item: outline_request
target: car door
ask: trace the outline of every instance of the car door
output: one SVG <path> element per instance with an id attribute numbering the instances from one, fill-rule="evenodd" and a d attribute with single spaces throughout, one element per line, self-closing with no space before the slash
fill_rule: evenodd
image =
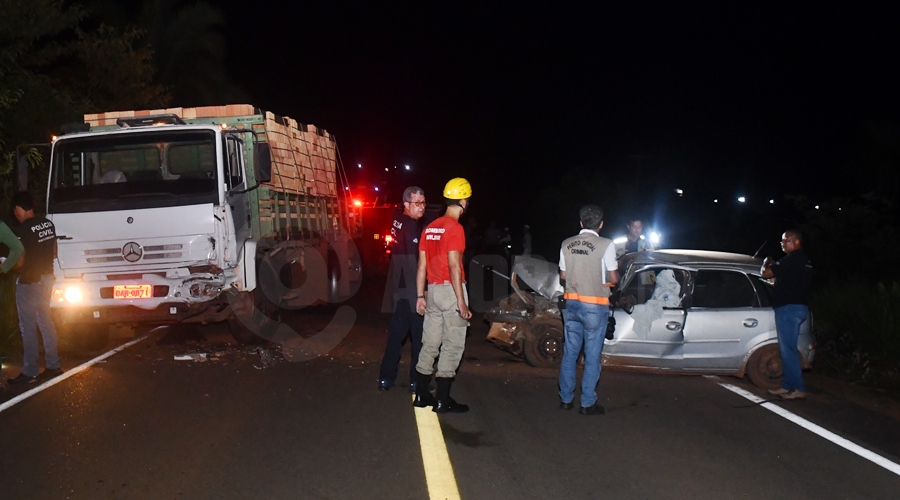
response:
<path id="1" fill-rule="evenodd" d="M 694 371 L 716 371 L 738 369 L 742 364 L 749 340 L 767 331 L 769 327 L 769 316 L 764 308 L 759 307 L 759 302 L 750 277 L 741 271 L 724 269 L 700 269 L 693 277 L 693 286 L 684 329 L 684 369 Z"/>
<path id="2" fill-rule="evenodd" d="M 683 335 L 682 330 L 685 320 L 685 310 L 680 303 L 675 307 L 665 306 L 658 300 L 654 298 L 654 293 L 657 289 L 658 276 L 669 267 L 651 267 L 636 272 L 618 294 L 619 303 L 625 307 L 616 307 L 613 314 L 616 321 L 616 326 L 613 339 L 605 341 L 604 358 L 608 364 L 666 370 L 677 370 L 681 368 L 683 353 Z M 679 298 L 683 297 L 683 287 L 687 273 L 678 269 L 671 269 L 679 283 Z"/>

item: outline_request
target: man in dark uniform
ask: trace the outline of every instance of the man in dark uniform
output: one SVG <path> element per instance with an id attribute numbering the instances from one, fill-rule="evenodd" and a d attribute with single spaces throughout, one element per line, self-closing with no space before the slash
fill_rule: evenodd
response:
<path id="1" fill-rule="evenodd" d="M 24 355 L 22 373 L 8 382 L 15 384 L 36 382 L 39 374 L 38 361 L 39 352 L 38 327 L 42 336 L 45 354 L 45 366 L 44 377 L 51 377 L 61 373 L 57 348 L 58 341 L 56 332 L 50 316 L 50 301 L 54 281 L 53 264 L 57 251 L 55 228 L 52 222 L 42 217 L 35 216 L 33 198 L 28 192 L 19 192 L 13 197 L 14 215 L 20 223 L 17 233 L 24 247 L 24 254 L 16 289 L 16 300 L 20 331 L 22 335 Z"/>
<path id="2" fill-rule="evenodd" d="M 778 340 L 782 361 L 783 378 L 781 388 L 769 390 L 770 394 L 779 396 L 785 399 L 805 399 L 806 395 L 802 375 L 798 350 L 798 342 L 800 326 L 809 316 L 808 304 L 813 272 L 812 265 L 802 248 L 802 234 L 796 230 L 788 230 L 782 235 L 781 245 L 786 256 L 774 263 L 769 256 L 763 261 L 762 277 L 766 279 L 774 278 L 773 303 Z"/>
<path id="3" fill-rule="evenodd" d="M 416 285 L 415 281 L 418 257 L 418 246 L 421 230 L 419 222 L 425 211 L 425 198 L 423 190 L 415 185 L 405 189 L 403 196 L 403 212 L 395 215 L 392 222 L 391 265 L 389 274 L 391 281 L 393 312 L 389 327 L 389 334 L 381 365 L 378 387 L 382 391 L 387 391 L 395 384 L 402 348 L 408 333 L 411 340 L 410 382 L 409 387 L 410 392 L 415 393 L 416 373 L 415 367 L 422 344 L 423 318 L 415 312 L 416 292 Z"/>

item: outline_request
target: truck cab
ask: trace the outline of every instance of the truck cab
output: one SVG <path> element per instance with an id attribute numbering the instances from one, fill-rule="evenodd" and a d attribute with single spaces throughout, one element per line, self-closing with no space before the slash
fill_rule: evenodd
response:
<path id="1" fill-rule="evenodd" d="M 335 175 L 315 192 L 305 180 L 287 185 L 284 178 L 304 168 L 304 160 L 282 154 L 272 158 L 273 131 L 281 126 L 294 139 L 307 132 L 279 124 L 270 113 L 254 111 L 243 115 L 196 117 L 187 121 L 175 114 L 151 115 L 135 111 L 114 120 L 100 114 L 94 125 L 55 139 L 52 145 L 47 195 L 47 217 L 55 223 L 59 246 L 51 304 L 58 324 L 77 338 L 104 340 L 110 325 L 152 325 L 183 322 L 211 322 L 228 320 L 236 326 L 235 336 L 245 342 L 253 339 L 254 327 L 234 320 L 236 312 L 249 307 L 267 310 L 332 300 L 351 291 L 348 280 L 359 279 L 358 253 L 352 253 L 354 233 L 343 221 L 354 222 L 341 202 Z M 305 161 L 311 166 L 316 159 L 311 153 Z"/>

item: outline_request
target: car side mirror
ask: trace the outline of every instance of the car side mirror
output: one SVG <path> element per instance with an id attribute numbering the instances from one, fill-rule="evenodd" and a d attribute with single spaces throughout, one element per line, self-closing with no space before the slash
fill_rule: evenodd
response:
<path id="1" fill-rule="evenodd" d="M 271 171 L 271 152 L 269 144 L 265 143 L 254 143 L 254 160 L 256 182 L 259 184 L 271 181 L 272 176 Z"/>

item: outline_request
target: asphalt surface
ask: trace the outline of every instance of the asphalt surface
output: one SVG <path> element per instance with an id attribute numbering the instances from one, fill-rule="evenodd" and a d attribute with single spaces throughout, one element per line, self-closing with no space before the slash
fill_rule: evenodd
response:
<path id="1" fill-rule="evenodd" d="M 0 499 L 73 498 L 429 498 L 411 395 L 400 387 L 379 393 L 376 383 L 389 315 L 378 312 L 384 282 L 371 278 L 351 303 L 358 315 L 354 328 L 341 344 L 326 355 L 304 362 L 287 361 L 277 345 L 236 346 L 223 326 L 157 330 L 138 343 L 0 413 Z M 744 380 L 603 371 L 599 391 L 606 415 L 586 416 L 558 409 L 556 370 L 534 368 L 483 341 L 488 327 L 475 317 L 453 396 L 473 408 L 468 414 L 438 417 L 461 498 L 804 498 L 899 498 L 900 477 L 719 386 L 722 381 L 766 397 Z M 900 422 L 892 411 L 854 388 L 836 387 L 812 375 L 809 400 L 775 403 L 895 463 L 900 463 Z M 283 320 L 308 335 L 328 324 L 333 308 L 285 313 Z M 91 357 L 87 354 L 63 350 L 65 370 Z M 209 362 L 175 361 L 175 355 L 205 351 Z M 0 394 L 0 404 L 25 390 L 14 386 Z M 401 364 L 399 384 L 407 383 L 408 349 Z M 109 348 L 127 340 L 115 339 Z"/>

